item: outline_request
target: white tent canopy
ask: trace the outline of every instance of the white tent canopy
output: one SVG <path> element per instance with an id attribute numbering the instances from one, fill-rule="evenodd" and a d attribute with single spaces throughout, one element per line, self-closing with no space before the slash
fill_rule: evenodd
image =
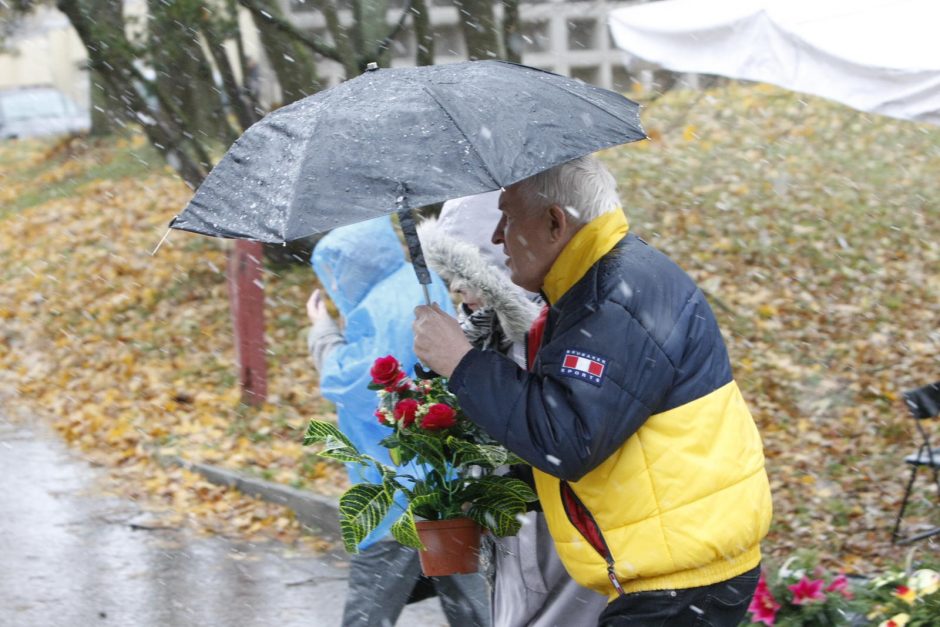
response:
<path id="1" fill-rule="evenodd" d="M 822 96 L 865 111 L 940 125 L 940 0 L 665 0 L 616 9 L 610 13 L 609 23 L 616 46 L 630 55 L 674 71 L 708 74 L 771 83 L 797 91 Z"/>

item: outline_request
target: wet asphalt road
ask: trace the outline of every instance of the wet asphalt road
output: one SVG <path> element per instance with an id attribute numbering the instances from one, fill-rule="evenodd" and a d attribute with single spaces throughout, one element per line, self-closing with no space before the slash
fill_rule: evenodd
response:
<path id="1" fill-rule="evenodd" d="M 239 543 L 216 537 L 202 538 L 184 529 L 135 530 L 132 524 L 147 519 L 133 502 L 101 495 L 95 491 L 95 470 L 72 453 L 52 434 L 40 427 L 6 420 L 0 407 L 0 626 L 5 627 L 257 627 L 329 627 L 339 625 L 345 596 L 345 562 L 342 555 L 287 552 L 284 546 Z M 446 626 L 436 598 L 407 607 L 397 625 Z"/>

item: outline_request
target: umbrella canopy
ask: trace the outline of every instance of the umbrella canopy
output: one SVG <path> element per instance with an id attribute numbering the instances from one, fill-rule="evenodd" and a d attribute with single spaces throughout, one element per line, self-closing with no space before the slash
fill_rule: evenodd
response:
<path id="1" fill-rule="evenodd" d="M 273 112 L 245 132 L 210 173 L 182 213 L 170 224 L 174 228 L 215 236 L 280 243 L 393 212 L 502 188 L 550 167 L 600 149 L 645 138 L 638 114 L 638 105 L 616 93 L 535 68 L 498 61 L 476 61 L 437 66 L 374 70 Z"/>
<path id="2" fill-rule="evenodd" d="M 775 84 L 789 89 L 828 98 L 860 110 L 896 117 L 940 124 L 940 46 L 936 32 L 940 19 L 940 4 L 934 0 L 734 0 L 667 0 L 617 9 L 609 14 L 609 24 L 616 45 L 627 53 L 674 71 L 712 74 Z"/>

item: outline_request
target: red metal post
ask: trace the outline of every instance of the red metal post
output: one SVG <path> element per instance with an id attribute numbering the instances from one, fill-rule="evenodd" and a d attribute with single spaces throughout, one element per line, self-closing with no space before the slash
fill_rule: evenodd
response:
<path id="1" fill-rule="evenodd" d="M 229 255 L 228 281 L 233 321 L 236 357 L 243 402 L 250 405 L 260 405 L 265 402 L 267 393 L 264 317 L 264 294 L 261 269 L 263 258 L 263 247 L 262 243 L 237 240 Z"/>

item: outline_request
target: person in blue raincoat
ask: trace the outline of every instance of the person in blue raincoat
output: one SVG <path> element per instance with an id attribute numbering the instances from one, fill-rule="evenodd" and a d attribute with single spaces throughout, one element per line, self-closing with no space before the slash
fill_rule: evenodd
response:
<path id="1" fill-rule="evenodd" d="M 424 295 L 388 216 L 332 230 L 317 243 L 311 258 L 313 269 L 344 321 L 343 329 L 329 315 L 320 290 L 314 291 L 306 306 L 312 325 L 308 335 L 308 350 L 320 376 L 321 395 L 336 405 L 338 426 L 361 451 L 391 465 L 387 449 L 378 444 L 390 431 L 376 420 L 377 395 L 367 387 L 371 380 L 370 369 L 376 358 L 392 354 L 409 373 L 418 361 L 413 350 L 412 320 L 414 307 L 424 303 Z M 392 540 L 388 530 L 405 509 L 404 499 L 399 498 L 387 517 L 359 546 L 360 553 L 351 557 L 349 585 L 343 620 L 344 627 L 394 624 L 421 577 L 417 552 Z M 464 626 L 489 625 L 486 583 L 482 575 L 470 574 L 432 579 L 450 624 Z M 450 313 L 454 312 L 446 287 L 436 275 L 429 287 L 432 300 Z M 350 482 L 381 482 L 375 469 L 353 464 L 347 466 Z"/>

